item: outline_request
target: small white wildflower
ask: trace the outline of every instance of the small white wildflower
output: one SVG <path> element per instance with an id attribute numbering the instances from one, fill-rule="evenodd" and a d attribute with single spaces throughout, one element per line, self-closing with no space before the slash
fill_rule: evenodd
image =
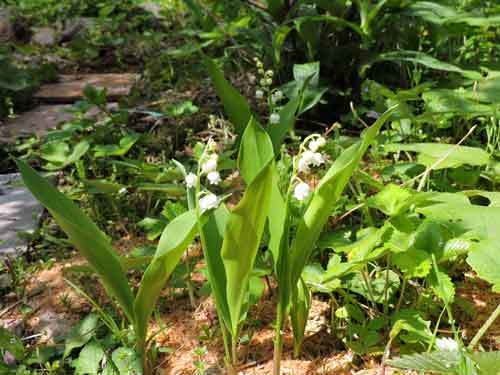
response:
<path id="1" fill-rule="evenodd" d="M 313 153 L 313 154 L 311 158 L 311 164 L 316 167 L 318 167 L 326 162 L 322 154 L 318 152 Z"/>
<path id="2" fill-rule="evenodd" d="M 266 81 L 267 83 L 266 78 L 265 80 L 264 78 L 260 80 L 260 86 L 266 86 Z"/>
<path id="3" fill-rule="evenodd" d="M 310 165 L 309 160 L 306 159 L 302 157 L 299 159 L 298 166 L 298 172 L 300 173 L 304 173 L 306 174 L 310 172 L 310 168 L 309 167 Z"/>
<path id="4" fill-rule="evenodd" d="M 269 120 L 271 124 L 278 124 L 280 121 L 280 115 L 278 113 L 274 113 L 270 116 Z"/>
<path id="5" fill-rule="evenodd" d="M 322 137 L 319 137 L 309 142 L 309 150 L 315 152 L 326 144 L 326 140 Z"/>
<path id="6" fill-rule="evenodd" d="M 283 99 L 283 93 L 279 90 L 272 94 L 271 99 L 273 104 L 275 104 L 279 102 L 279 101 Z"/>
<path id="7" fill-rule="evenodd" d="M 272 78 L 267 78 L 265 81 L 267 86 L 271 86 L 273 82 Z"/>
<path id="8" fill-rule="evenodd" d="M 204 174 L 208 174 L 209 173 L 217 170 L 218 159 L 218 155 L 216 154 L 211 154 L 207 160 L 202 164 L 202 171 Z"/>
<path id="9" fill-rule="evenodd" d="M 265 75 L 269 77 L 273 77 L 274 75 L 274 74 L 273 70 L 267 70 L 265 73 Z"/>
<path id="10" fill-rule="evenodd" d="M 186 186 L 189 188 L 193 188 L 196 186 L 197 180 L 197 176 L 193 173 L 188 173 L 190 174 L 186 175 L 185 180 Z"/>
<path id="11" fill-rule="evenodd" d="M 299 172 L 308 173 L 309 171 L 309 167 L 311 166 L 318 167 L 326 162 L 322 154 L 318 152 L 314 152 L 309 150 L 305 150 L 302 154 L 298 164 L 298 170 Z"/>
<path id="12" fill-rule="evenodd" d="M 311 191 L 308 184 L 302 182 L 297 185 L 296 186 L 293 194 L 296 199 L 300 201 L 304 201 L 310 195 Z"/>
<path id="13" fill-rule="evenodd" d="M 257 90 L 255 94 L 256 98 L 258 99 L 262 99 L 264 96 L 264 92 L 261 90 Z"/>
<path id="14" fill-rule="evenodd" d="M 219 199 L 216 195 L 212 193 L 209 193 L 201 198 L 200 198 L 199 202 L 199 206 L 202 213 L 208 210 L 212 209 L 217 208 L 217 207 L 219 203 Z"/>
<path id="15" fill-rule="evenodd" d="M 367 112 L 366 115 L 368 118 L 375 119 L 375 120 L 379 118 L 380 117 L 380 113 L 379 113 L 375 111 L 371 110 Z"/>
<path id="16" fill-rule="evenodd" d="M 207 178 L 210 184 L 213 185 L 217 185 L 221 182 L 221 178 L 219 172 L 215 171 L 214 171 L 207 173 Z"/>
<path id="17" fill-rule="evenodd" d="M 454 340 L 450 338 L 437 338 L 435 344 L 436 346 L 439 350 L 444 351 L 455 352 L 459 350 L 459 346 L 457 342 Z"/>

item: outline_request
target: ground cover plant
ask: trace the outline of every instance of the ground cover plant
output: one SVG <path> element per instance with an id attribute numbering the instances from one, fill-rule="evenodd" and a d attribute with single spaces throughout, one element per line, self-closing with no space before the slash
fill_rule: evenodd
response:
<path id="1" fill-rule="evenodd" d="M 424 374 L 495 375 L 499 367 L 500 273 L 498 224 L 500 216 L 500 121 L 498 117 L 500 86 L 500 6 L 492 1 L 320 1 L 201 1 L 22 1 L 0 1 L 0 68 L 0 131 L 24 111 L 39 104 L 30 97 L 43 83 L 58 83 L 58 74 L 75 73 L 137 72 L 140 78 L 132 90 L 115 104 L 106 88 L 87 86 L 67 109 L 73 118 L 44 133 L 5 141 L 0 136 L 0 173 L 20 172 L 23 184 L 46 209 L 34 234 L 20 233 L 29 243 L 28 251 L 15 256 L 0 254 L 0 373 L 13 374 L 285 374 Z M 56 37 L 49 43 L 40 43 L 39 29 Z"/>

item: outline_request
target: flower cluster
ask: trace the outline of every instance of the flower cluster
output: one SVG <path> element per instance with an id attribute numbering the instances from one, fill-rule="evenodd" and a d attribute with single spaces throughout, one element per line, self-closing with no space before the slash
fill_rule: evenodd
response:
<path id="1" fill-rule="evenodd" d="M 272 70 L 265 70 L 262 62 L 259 58 L 255 57 L 254 60 L 258 69 L 259 85 L 255 93 L 256 100 L 263 101 L 267 99 L 270 106 L 271 116 L 270 114 L 269 120 L 270 124 L 280 124 L 280 116 L 275 107 L 281 101 L 284 99 L 284 95 L 282 91 L 278 90 L 272 92 L 271 87 L 273 83 L 274 71 Z"/>
<path id="2" fill-rule="evenodd" d="M 297 172 L 303 174 L 308 174 L 311 167 L 318 167 L 325 164 L 325 158 L 323 154 L 318 151 L 326 144 L 326 140 L 322 137 L 318 135 L 313 135 L 311 140 L 306 140 L 307 145 L 307 149 L 300 154 L 297 164 Z M 303 201 L 307 199 L 311 193 L 310 186 L 301 180 L 294 188 L 293 197 L 299 201 Z"/>
<path id="3" fill-rule="evenodd" d="M 211 185 L 217 185 L 221 182 L 221 178 L 220 174 L 217 170 L 219 157 L 217 153 L 217 144 L 212 140 L 210 140 L 205 151 L 202 156 L 200 162 L 200 171 L 202 175 L 206 175 L 207 182 Z M 199 200 L 199 208 L 202 213 L 210 209 L 216 208 L 219 203 L 219 198 L 214 194 L 210 192 L 204 192 Z M 197 188 L 198 177 L 195 173 L 190 173 L 185 176 L 185 183 L 188 189 Z"/>
<path id="4" fill-rule="evenodd" d="M 318 167 L 325 163 L 324 155 L 317 151 L 326 144 L 325 138 L 318 136 L 309 142 L 307 150 L 302 153 L 298 162 L 297 168 L 299 173 L 304 173 L 306 174 L 310 172 L 310 166 Z"/>

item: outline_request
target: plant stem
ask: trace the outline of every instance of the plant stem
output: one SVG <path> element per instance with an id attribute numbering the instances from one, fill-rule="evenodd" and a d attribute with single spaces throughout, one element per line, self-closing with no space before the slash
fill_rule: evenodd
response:
<path id="1" fill-rule="evenodd" d="M 406 287 L 407 281 L 406 282 L 406 277 L 403 276 L 402 286 L 401 287 L 400 296 L 396 306 L 395 312 L 397 312 L 400 310 L 403 300 Z"/>
<path id="2" fill-rule="evenodd" d="M 369 276 L 366 265 L 364 269 L 361 273 L 367 288 L 367 291 L 372 304 L 373 308 L 378 311 L 377 309 L 373 291 Z"/>
<path id="3" fill-rule="evenodd" d="M 471 341 L 468 347 L 471 350 L 476 346 L 489 328 L 500 315 L 500 303 L 497 307 L 486 321 L 481 327 Z"/>
<path id="4" fill-rule="evenodd" d="M 238 346 L 237 337 L 239 336 L 234 336 L 236 337 L 232 337 L 231 344 L 231 349 L 232 365 L 233 369 L 235 372 L 236 374 L 236 370 L 238 366 Z"/>
<path id="5" fill-rule="evenodd" d="M 390 261 L 390 253 L 387 257 L 386 273 L 384 291 L 384 305 L 383 309 L 384 315 L 387 315 L 388 311 L 388 297 L 389 281 Z"/>
<path id="6" fill-rule="evenodd" d="M 281 361 L 283 345 L 283 340 L 282 333 L 285 320 L 285 314 L 282 306 L 280 302 L 278 305 L 277 317 L 275 329 L 275 338 L 273 360 L 273 375 L 281 375 Z"/>

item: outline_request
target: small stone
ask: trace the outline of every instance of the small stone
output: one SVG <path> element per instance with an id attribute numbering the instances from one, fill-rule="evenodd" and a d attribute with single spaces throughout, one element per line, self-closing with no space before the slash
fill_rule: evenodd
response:
<path id="1" fill-rule="evenodd" d="M 0 277 L 0 290 L 10 288 L 12 285 L 12 279 L 10 275 L 8 274 L 1 274 Z"/>
<path id="2" fill-rule="evenodd" d="M 0 41 L 5 42 L 13 39 L 15 35 L 14 24 L 12 20 L 12 13 L 10 9 L 6 8 L 0 8 Z"/>
<path id="3" fill-rule="evenodd" d="M 56 45 L 57 43 L 57 33 L 55 29 L 48 27 L 44 27 L 40 28 L 34 29 L 34 33 L 32 38 L 32 42 L 41 46 L 47 47 Z"/>
<path id="4" fill-rule="evenodd" d="M 25 328 L 25 324 L 23 319 L 1 319 L 0 322 L 0 327 L 2 327 L 18 337 L 22 337 L 24 334 Z"/>
<path id="5" fill-rule="evenodd" d="M 96 22 L 95 18 L 85 17 L 80 17 L 78 18 L 69 20 L 65 25 L 61 33 L 59 41 L 62 43 L 70 41 L 74 38 L 83 34 L 94 26 Z"/>
<path id="6" fill-rule="evenodd" d="M 152 14 L 155 18 L 159 19 L 163 19 L 164 18 L 161 13 L 162 8 L 158 3 L 152 2 L 146 2 L 140 5 L 140 7 L 145 11 Z"/>
<path id="7" fill-rule="evenodd" d="M 58 339 L 65 337 L 69 332 L 71 328 L 70 322 L 62 316 L 55 313 L 51 311 L 44 311 L 39 317 L 38 323 L 36 327 L 34 327 L 35 331 L 42 334 L 39 342 L 49 343 L 53 343 L 58 341 Z"/>

